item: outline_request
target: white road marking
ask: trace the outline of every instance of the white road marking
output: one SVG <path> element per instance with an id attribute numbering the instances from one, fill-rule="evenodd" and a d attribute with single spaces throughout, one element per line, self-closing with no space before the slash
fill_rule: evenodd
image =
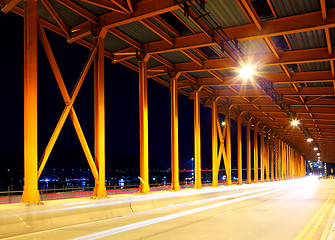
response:
<path id="1" fill-rule="evenodd" d="M 221 216 L 229 213 L 233 211 L 229 211 L 224 213 L 223 213 L 213 216 L 216 217 Z"/>
<path id="2" fill-rule="evenodd" d="M 262 196 L 276 192 L 290 187 L 283 187 L 281 188 L 256 194 L 249 196 L 241 197 L 237 199 L 233 199 L 222 202 L 217 203 L 188 210 L 181 212 L 168 215 L 165 216 L 139 222 L 111 229 L 83 236 L 78 238 L 74 238 L 73 240 L 91 240 L 105 237 L 135 229 L 143 227 L 162 222 L 178 218 L 192 214 L 215 208 L 234 203 L 254 198 Z"/>

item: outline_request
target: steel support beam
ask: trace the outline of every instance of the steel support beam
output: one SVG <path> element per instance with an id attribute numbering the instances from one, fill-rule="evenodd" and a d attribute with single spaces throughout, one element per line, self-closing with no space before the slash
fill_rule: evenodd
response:
<path id="1" fill-rule="evenodd" d="M 231 127 L 230 122 L 231 124 L 230 111 L 230 105 L 227 110 L 226 123 L 226 160 L 225 164 L 226 176 L 226 185 L 230 185 L 232 184 L 231 175 Z"/>
<path id="2" fill-rule="evenodd" d="M 279 156 L 278 149 L 279 151 L 278 146 L 278 138 L 276 137 L 274 142 L 275 146 L 275 156 L 274 165 L 275 177 L 274 175 L 275 180 L 278 180 L 278 158 Z"/>
<path id="3" fill-rule="evenodd" d="M 149 162 L 148 139 L 148 106 L 147 83 L 147 62 L 149 59 L 149 55 L 141 54 L 138 56 L 139 64 L 139 104 L 140 126 L 140 184 L 139 193 L 147 193 L 150 191 L 149 182 Z"/>
<path id="4" fill-rule="evenodd" d="M 212 185 L 213 187 L 217 187 L 218 185 L 218 178 L 219 168 L 217 167 L 218 163 L 217 164 L 218 159 L 217 158 L 218 147 L 217 130 L 218 132 L 217 125 L 217 101 L 214 99 L 213 98 L 212 105 Z"/>
<path id="5" fill-rule="evenodd" d="M 241 114 L 238 114 L 237 119 L 237 159 L 238 177 L 238 184 L 242 184 L 242 147 L 241 130 Z"/>
<path id="6" fill-rule="evenodd" d="M 260 135 L 260 158 L 261 172 L 260 181 L 263 182 L 264 182 L 264 160 L 265 156 L 264 151 L 265 153 L 264 148 L 264 132 L 263 128 L 261 128 Z"/>
<path id="7" fill-rule="evenodd" d="M 202 187 L 201 178 L 201 148 L 200 127 L 200 91 L 195 89 L 194 94 L 195 98 L 194 99 L 194 153 L 195 157 L 194 155 L 195 166 L 194 164 L 195 170 L 194 168 L 195 173 L 195 177 L 194 188 L 198 189 Z"/>
<path id="8" fill-rule="evenodd" d="M 37 0 L 24 0 L 24 15 L 25 13 L 24 22 L 24 189 L 22 197 L 22 203 L 27 204 L 33 204 L 40 203 L 40 197 L 38 189 L 38 184 L 37 171 L 38 167 L 37 162 L 38 157 L 37 124 L 37 21 L 38 17 L 37 12 Z"/>
<path id="9" fill-rule="evenodd" d="M 179 181 L 179 150 L 178 129 L 178 92 L 177 81 L 180 74 L 178 74 L 172 73 L 174 74 L 170 74 L 171 79 L 170 83 L 171 93 L 171 175 L 172 173 L 171 180 L 172 178 L 171 186 L 171 190 L 180 190 Z"/>
<path id="10" fill-rule="evenodd" d="M 254 130 L 254 183 L 257 183 L 258 181 L 258 127 L 257 123 L 255 123 Z"/>
<path id="11" fill-rule="evenodd" d="M 271 168 L 271 181 L 274 181 L 274 150 L 275 152 L 274 147 L 274 136 L 272 136 L 274 135 L 270 136 L 270 143 L 271 147 L 270 150 L 271 148 L 270 153 L 270 158 L 271 164 L 270 162 Z"/>
<path id="12" fill-rule="evenodd" d="M 251 119 L 248 119 L 247 122 L 246 138 L 246 142 L 247 158 L 247 184 L 250 184 L 251 182 L 251 151 L 250 134 L 250 129 Z"/>
<path id="13" fill-rule="evenodd" d="M 104 75 L 104 38 L 107 33 L 103 33 L 95 36 L 95 44 L 98 45 L 97 53 L 94 60 L 94 106 L 95 140 L 95 164 L 97 168 L 99 173 L 99 177 L 95 181 L 95 185 L 93 193 L 93 197 L 97 197 L 99 198 L 107 196 L 106 192 L 105 181 L 105 98 Z"/>
<path id="14" fill-rule="evenodd" d="M 265 136 L 265 140 L 264 138 L 265 144 L 264 143 L 265 147 L 266 165 L 266 181 L 269 182 L 270 180 L 270 173 L 269 164 L 270 166 L 269 161 L 269 143 L 268 134 L 266 131 Z"/>

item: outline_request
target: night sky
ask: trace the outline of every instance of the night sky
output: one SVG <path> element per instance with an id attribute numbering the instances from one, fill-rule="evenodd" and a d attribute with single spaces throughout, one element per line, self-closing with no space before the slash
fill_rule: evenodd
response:
<path id="1" fill-rule="evenodd" d="M 23 169 L 23 88 L 24 84 L 23 71 L 23 18 L 13 13 L 5 14 L 0 12 L 1 46 L 1 83 L 0 105 L 1 109 L 0 140 L 0 149 L 2 166 L 6 168 L 18 168 Z M 139 168 L 139 118 L 138 95 L 138 73 L 119 64 L 112 64 L 110 59 L 105 58 L 105 98 L 106 120 L 106 168 L 130 166 L 134 168 Z M 168 169 L 171 161 L 170 146 L 170 92 L 168 88 L 148 78 L 149 128 L 149 167 Z M 43 49 L 39 41 L 38 50 L 38 133 L 39 159 L 41 156 L 64 108 L 64 103 L 57 84 Z M 69 44 L 66 39 L 46 29 L 47 35 L 54 53 L 67 88 L 70 94 L 89 54 L 89 50 L 75 43 Z M 70 118 L 68 117 L 47 163 L 45 168 L 89 168 Z M 180 168 L 190 169 L 190 159 L 194 156 L 193 123 L 193 100 L 189 100 L 186 96 L 179 94 L 179 132 Z M 93 65 L 84 82 L 76 100 L 74 106 L 87 141 L 93 155 L 94 127 L 94 104 Z M 202 168 L 211 168 L 211 109 L 201 106 L 201 136 Z M 236 168 L 236 126 L 232 120 L 232 167 Z M 243 126 L 243 136 L 245 131 Z"/>

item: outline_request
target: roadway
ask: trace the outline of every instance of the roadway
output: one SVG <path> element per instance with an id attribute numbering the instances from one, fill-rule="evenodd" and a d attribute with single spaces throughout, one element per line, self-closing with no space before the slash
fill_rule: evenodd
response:
<path id="1" fill-rule="evenodd" d="M 190 201 L 189 194 L 193 192 L 185 190 L 184 201 L 172 201 L 164 203 L 165 205 L 156 208 L 104 219 L 53 229 L 44 230 L 16 236 L 14 232 L 8 239 L 113 239 L 180 239 L 184 240 L 191 239 L 258 239 L 278 239 L 282 240 L 297 239 L 320 239 L 327 225 L 332 224 L 329 219 L 334 206 L 335 193 L 334 195 L 335 180 L 326 179 L 307 178 L 295 180 L 227 187 L 220 187 L 224 190 L 211 193 L 205 198 L 198 197 Z M 112 200 L 104 200 L 100 203 L 105 203 Z M 152 201 L 146 195 L 147 201 Z M 114 211 L 111 206 L 110 211 Z"/>

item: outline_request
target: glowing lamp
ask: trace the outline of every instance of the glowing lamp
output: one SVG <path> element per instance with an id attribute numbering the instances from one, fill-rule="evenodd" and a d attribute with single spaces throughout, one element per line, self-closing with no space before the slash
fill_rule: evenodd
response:
<path id="1" fill-rule="evenodd" d="M 243 66 L 239 71 L 239 73 L 240 77 L 246 79 L 251 78 L 254 74 L 254 68 L 252 66 L 248 65 L 247 66 Z"/>
<path id="2" fill-rule="evenodd" d="M 293 121 L 292 119 L 291 125 L 293 126 L 297 126 L 299 124 L 299 120 L 294 119 Z"/>

